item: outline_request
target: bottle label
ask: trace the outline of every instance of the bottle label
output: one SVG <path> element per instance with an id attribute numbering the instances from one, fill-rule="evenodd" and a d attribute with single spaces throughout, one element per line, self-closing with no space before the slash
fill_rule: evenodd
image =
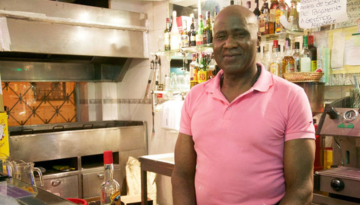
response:
<path id="1" fill-rule="evenodd" d="M 259 30 L 261 33 L 262 34 L 266 33 L 265 32 L 265 22 L 264 18 L 261 18 L 259 22 Z"/>
<path id="2" fill-rule="evenodd" d="M 166 45 L 170 45 L 170 37 L 171 37 L 170 33 L 165 33 L 164 36 L 164 44 Z"/>
<path id="3" fill-rule="evenodd" d="M 281 31 L 281 26 L 282 26 L 280 22 L 281 12 L 278 8 L 276 11 L 275 24 L 275 31 L 276 33 L 280 33 Z"/>
<path id="4" fill-rule="evenodd" d="M 196 41 L 196 40 L 195 36 L 191 35 L 190 40 L 190 41 L 194 42 L 192 41 Z"/>
<path id="5" fill-rule="evenodd" d="M 313 72 L 317 70 L 317 60 L 312 60 L 311 63 L 311 71 Z"/>
<path id="6" fill-rule="evenodd" d="M 273 75 L 279 76 L 279 69 L 280 67 L 278 63 L 271 63 L 270 66 L 270 73 L 275 74 Z"/>
<path id="7" fill-rule="evenodd" d="M 111 199 L 111 203 L 109 204 L 114 205 L 120 205 L 121 203 L 121 196 L 120 191 L 116 191 L 118 192 L 113 193 L 110 198 Z"/>
<path id="8" fill-rule="evenodd" d="M 304 57 L 300 59 L 300 72 L 311 72 L 311 61 L 309 57 Z"/>
<path id="9" fill-rule="evenodd" d="M 295 71 L 295 65 L 291 63 L 288 63 L 285 67 L 285 72 L 290 73 L 296 72 Z"/>
<path id="10" fill-rule="evenodd" d="M 203 44 L 207 44 L 208 30 L 204 30 L 203 33 Z"/>
<path id="11" fill-rule="evenodd" d="M 198 71 L 198 82 L 201 83 L 206 81 L 207 79 L 207 72 L 203 70 L 199 70 L 201 71 Z"/>
<path id="12" fill-rule="evenodd" d="M 203 36 L 201 34 L 197 34 L 199 35 L 196 35 L 196 45 L 202 45 L 203 43 Z"/>
<path id="13" fill-rule="evenodd" d="M 275 17 L 276 19 L 275 15 L 276 17 L 276 9 L 272 9 L 270 10 L 269 21 L 271 22 L 275 22 Z"/>

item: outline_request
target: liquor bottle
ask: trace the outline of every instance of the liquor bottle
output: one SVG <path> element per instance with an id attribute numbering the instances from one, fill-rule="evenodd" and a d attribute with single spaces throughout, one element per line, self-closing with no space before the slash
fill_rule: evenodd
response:
<path id="1" fill-rule="evenodd" d="M 247 7 L 250 11 L 251 9 L 251 1 L 247 1 L 246 5 L 247 3 Z"/>
<path id="2" fill-rule="evenodd" d="M 256 7 L 253 12 L 255 16 L 259 19 L 260 17 L 261 13 L 259 9 L 259 5 L 258 0 L 255 0 Z"/>
<path id="3" fill-rule="evenodd" d="M 257 62 L 261 63 L 262 58 L 261 55 L 261 47 L 260 46 L 257 48 L 256 61 Z"/>
<path id="4" fill-rule="evenodd" d="M 187 30 L 187 23 L 186 18 L 183 22 L 183 32 L 181 36 L 181 48 L 184 48 L 189 47 L 189 38 Z"/>
<path id="5" fill-rule="evenodd" d="M 170 41 L 171 43 L 171 34 L 169 29 L 170 25 L 169 18 L 166 18 L 166 28 L 164 32 L 164 50 L 167 51 L 171 50 Z"/>
<path id="6" fill-rule="evenodd" d="M 262 15 L 264 13 L 265 5 L 266 3 L 266 7 L 268 10 L 268 4 L 267 0 L 263 0 L 263 4 L 260 11 L 261 11 Z"/>
<path id="7" fill-rule="evenodd" d="M 196 46 L 196 37 L 195 24 L 195 20 L 196 19 L 192 18 L 192 22 L 190 28 L 190 46 Z"/>
<path id="8" fill-rule="evenodd" d="M 272 60 L 270 64 L 270 73 L 271 73 L 277 76 L 280 76 L 280 64 L 278 50 L 278 40 L 274 40 L 273 42 L 272 53 Z"/>
<path id="9" fill-rule="evenodd" d="M 263 35 L 269 34 L 269 11 L 268 7 L 267 2 L 263 3 L 265 4 L 263 11 L 263 14 L 261 14 L 259 24 L 259 30 L 262 36 Z"/>
<path id="10" fill-rule="evenodd" d="M 300 58 L 301 56 L 299 48 L 300 48 L 300 44 L 299 42 L 295 42 L 295 51 L 293 55 L 294 61 L 295 59 L 295 72 L 300 72 Z"/>
<path id="11" fill-rule="evenodd" d="M 197 55 L 198 54 L 194 53 L 192 55 L 192 61 L 189 66 L 190 68 L 190 88 L 191 88 L 197 84 L 198 84 L 198 74 L 199 64 L 197 62 Z"/>
<path id="12" fill-rule="evenodd" d="M 269 34 L 274 34 L 275 32 L 275 28 L 276 14 L 276 10 L 279 4 L 280 3 L 276 0 L 272 0 L 270 7 L 269 22 Z"/>
<path id="13" fill-rule="evenodd" d="M 196 45 L 202 45 L 203 43 L 203 18 L 201 14 L 199 17 L 199 28 L 198 32 L 196 36 Z"/>
<path id="14" fill-rule="evenodd" d="M 290 12 L 290 8 L 289 7 L 285 1 L 286 0 L 279 0 L 279 7 L 281 11 L 281 15 L 285 15 L 286 18 L 288 18 Z"/>
<path id="15" fill-rule="evenodd" d="M 121 203 L 120 194 L 120 187 L 119 183 L 115 180 L 114 181 L 113 175 L 114 169 L 113 164 L 112 151 L 104 151 L 104 181 L 101 185 L 101 189 L 100 187 L 101 192 L 100 197 L 100 201 L 101 205 L 116 205 Z"/>
<path id="16" fill-rule="evenodd" d="M 201 83 L 207 81 L 207 72 L 206 67 L 207 69 L 205 54 L 203 53 L 201 53 L 201 60 L 199 65 L 198 76 L 198 83 Z"/>
<path id="17" fill-rule="evenodd" d="M 276 8 L 275 15 L 275 33 L 281 33 L 282 29 L 282 24 L 280 23 L 281 11 L 280 7 L 279 6 Z"/>
<path id="18" fill-rule="evenodd" d="M 230 0 L 230 5 L 234 5 L 234 0 Z"/>
<path id="19" fill-rule="evenodd" d="M 272 59 L 272 58 L 269 51 L 269 45 L 267 44 L 266 43 L 264 47 L 263 45 L 263 56 L 262 61 L 261 61 L 264 66 L 265 66 L 268 71 L 270 70 L 270 66 Z"/>
<path id="20" fill-rule="evenodd" d="M 210 61 L 208 64 L 208 79 L 212 79 L 216 74 L 215 70 L 217 65 L 217 64 L 214 58 L 214 54 L 212 52 L 211 56 L 210 54 L 208 54 Z"/>
<path id="21" fill-rule="evenodd" d="M 311 53 L 309 49 L 308 48 L 308 38 L 309 37 L 305 36 L 303 38 L 303 49 L 301 53 L 300 62 L 300 72 L 311 72 Z"/>
<path id="22" fill-rule="evenodd" d="M 289 16 L 290 28 L 291 31 L 296 31 L 300 30 L 299 23 L 299 15 L 297 9 L 297 2 L 294 0 L 292 0 L 291 3 L 291 7 Z"/>
<path id="23" fill-rule="evenodd" d="M 211 24 L 210 11 L 207 11 L 206 14 L 207 15 L 206 26 L 204 29 L 203 34 L 203 44 L 211 44 L 213 39 L 212 34 L 212 28 Z"/>
<path id="24" fill-rule="evenodd" d="M 290 44 L 289 40 L 286 40 L 285 45 L 285 53 L 284 57 L 282 61 L 282 77 L 284 77 L 284 73 L 291 73 L 295 72 L 295 60 L 292 55 L 291 52 L 291 50 L 289 44 Z"/>
<path id="25" fill-rule="evenodd" d="M 176 12 L 174 9 L 173 13 L 173 17 L 171 33 L 171 49 L 174 50 L 179 50 L 180 42 L 180 37 L 177 24 L 176 19 Z"/>
<path id="26" fill-rule="evenodd" d="M 313 43 L 314 43 L 314 38 L 311 34 L 309 37 L 308 35 L 308 48 L 311 54 L 311 71 L 316 71 L 317 69 L 317 47 L 315 47 Z"/>

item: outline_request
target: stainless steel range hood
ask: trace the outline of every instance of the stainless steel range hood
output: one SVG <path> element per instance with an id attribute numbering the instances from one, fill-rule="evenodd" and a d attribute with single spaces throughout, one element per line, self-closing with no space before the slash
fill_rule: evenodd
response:
<path id="1" fill-rule="evenodd" d="M 147 14 L 86 6 L 61 2 L 45 0 L 0 0 L 0 29 L 1 33 L 0 40 L 0 69 L 2 81 L 117 81 L 121 80 L 132 59 L 137 58 L 143 59 L 148 58 L 147 37 Z"/>

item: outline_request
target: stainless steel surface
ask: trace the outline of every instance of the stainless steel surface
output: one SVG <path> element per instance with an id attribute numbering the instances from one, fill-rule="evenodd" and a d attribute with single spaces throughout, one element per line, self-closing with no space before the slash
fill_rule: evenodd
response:
<path id="1" fill-rule="evenodd" d="M 317 133 L 323 138 L 326 136 L 333 136 L 332 149 L 332 161 L 333 169 L 317 171 L 315 177 L 315 189 L 319 191 L 329 193 L 329 198 L 350 202 L 360 203 L 360 152 L 360 123 L 358 109 L 350 108 L 349 97 L 345 97 L 334 101 L 326 107 L 322 115 L 318 126 Z M 338 203 L 335 200 L 328 204 L 348 204 L 346 203 Z M 323 156 L 325 144 L 322 144 Z"/>
<path id="2" fill-rule="evenodd" d="M 357 205 L 360 203 L 356 203 L 343 200 L 339 199 L 331 198 L 333 197 L 326 196 L 319 194 L 313 194 L 313 199 L 312 204 L 317 205 Z"/>
<path id="3" fill-rule="evenodd" d="M 144 42 L 148 35 L 142 31 L 134 31 L 129 29 L 123 30 L 107 29 L 90 27 L 59 24 L 48 22 L 31 21 L 22 19 L 7 18 L 7 23 L 10 35 L 11 43 L 10 51 L 15 52 L 21 52 L 36 53 L 97 56 L 127 57 L 134 58 L 144 58 L 148 57 Z M 0 9 L 8 11 L 15 11 L 30 12 L 40 14 L 44 14 L 48 17 L 68 19 L 76 21 L 104 24 L 111 24 L 128 26 L 129 28 L 134 27 L 145 27 L 147 19 L 147 15 L 140 13 L 123 11 L 100 8 L 45 0 L 2 0 L 0 3 Z"/>
<path id="4" fill-rule="evenodd" d="M 85 171 L 84 170 L 82 175 L 83 185 L 83 198 L 90 198 L 99 196 L 99 192 L 100 188 L 101 185 L 104 180 L 103 176 L 104 172 L 102 166 L 101 168 L 95 169 L 90 169 Z M 114 170 L 114 179 L 119 182 L 120 185 L 122 181 L 120 174 L 120 170 L 118 166 L 117 169 L 115 165 Z"/>
<path id="5" fill-rule="evenodd" d="M 346 167 L 341 167 L 333 169 L 316 172 L 321 175 L 320 180 L 320 190 L 326 192 L 335 194 L 348 196 L 352 197 L 359 198 L 360 194 L 359 192 L 360 182 L 360 170 L 356 168 Z M 343 189 L 338 191 L 331 187 L 331 184 L 332 180 L 340 180 L 344 184 L 344 188 Z"/>
<path id="6" fill-rule="evenodd" d="M 67 192 L 62 190 L 61 183 L 57 179 L 68 179 L 64 183 L 71 180 L 74 185 L 77 181 L 78 191 L 72 190 L 73 194 L 77 194 L 78 198 L 85 198 L 98 196 L 98 181 L 103 168 L 102 159 L 102 153 L 106 150 L 111 150 L 115 153 L 114 164 L 117 171 L 115 176 L 122 187 L 126 176 L 125 170 L 125 166 L 129 156 L 138 157 L 147 154 L 147 130 L 146 122 L 138 121 L 100 121 L 102 122 L 71 123 L 49 124 L 44 125 L 9 127 L 10 135 L 10 154 L 13 159 L 20 159 L 42 164 L 59 165 L 57 160 L 68 160 L 68 164 L 75 168 L 74 171 L 53 173 L 49 172 L 45 173 L 44 178 L 47 183 L 47 188 L 53 192 L 60 192 L 66 197 Z M 55 188 L 59 187 L 60 191 Z M 93 180 L 97 177 L 98 180 Z"/>
<path id="7" fill-rule="evenodd" d="M 325 83 L 317 82 L 301 82 L 299 83 L 294 83 L 296 84 L 303 88 L 308 97 L 312 112 L 315 113 L 322 113 L 324 109 L 324 99 L 325 87 Z"/>
<path id="8" fill-rule="evenodd" d="M 326 115 L 323 121 L 324 121 L 322 127 L 320 131 L 320 135 L 327 136 L 347 136 L 360 137 L 360 116 L 357 116 L 355 120 L 351 121 L 351 124 L 355 125 L 354 128 L 340 128 L 338 127 L 340 124 L 349 125 L 343 117 L 344 113 L 350 110 L 352 110 L 355 108 L 339 108 L 335 107 L 336 111 L 338 111 L 340 118 L 336 119 L 330 119 L 329 115 Z"/>
<path id="9" fill-rule="evenodd" d="M 44 187 L 40 186 L 40 184 L 39 180 L 36 181 L 37 185 L 37 187 L 44 190 L 52 193 L 58 196 L 65 198 L 78 198 L 80 197 L 79 192 L 79 182 L 78 178 L 79 178 L 78 174 L 76 174 L 72 173 L 72 175 L 64 176 L 60 176 L 55 174 L 51 175 L 46 175 L 44 178 Z"/>

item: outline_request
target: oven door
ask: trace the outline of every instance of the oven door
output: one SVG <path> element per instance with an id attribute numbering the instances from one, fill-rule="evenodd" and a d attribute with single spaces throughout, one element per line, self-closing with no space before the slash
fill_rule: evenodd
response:
<path id="1" fill-rule="evenodd" d="M 79 179 L 78 172 L 73 173 L 69 172 L 70 173 L 62 174 L 55 174 L 45 175 L 43 176 L 44 182 L 44 186 L 41 186 L 38 178 L 36 182 L 37 187 L 46 191 L 50 192 L 55 195 L 65 198 L 80 198 L 79 193 Z"/>

